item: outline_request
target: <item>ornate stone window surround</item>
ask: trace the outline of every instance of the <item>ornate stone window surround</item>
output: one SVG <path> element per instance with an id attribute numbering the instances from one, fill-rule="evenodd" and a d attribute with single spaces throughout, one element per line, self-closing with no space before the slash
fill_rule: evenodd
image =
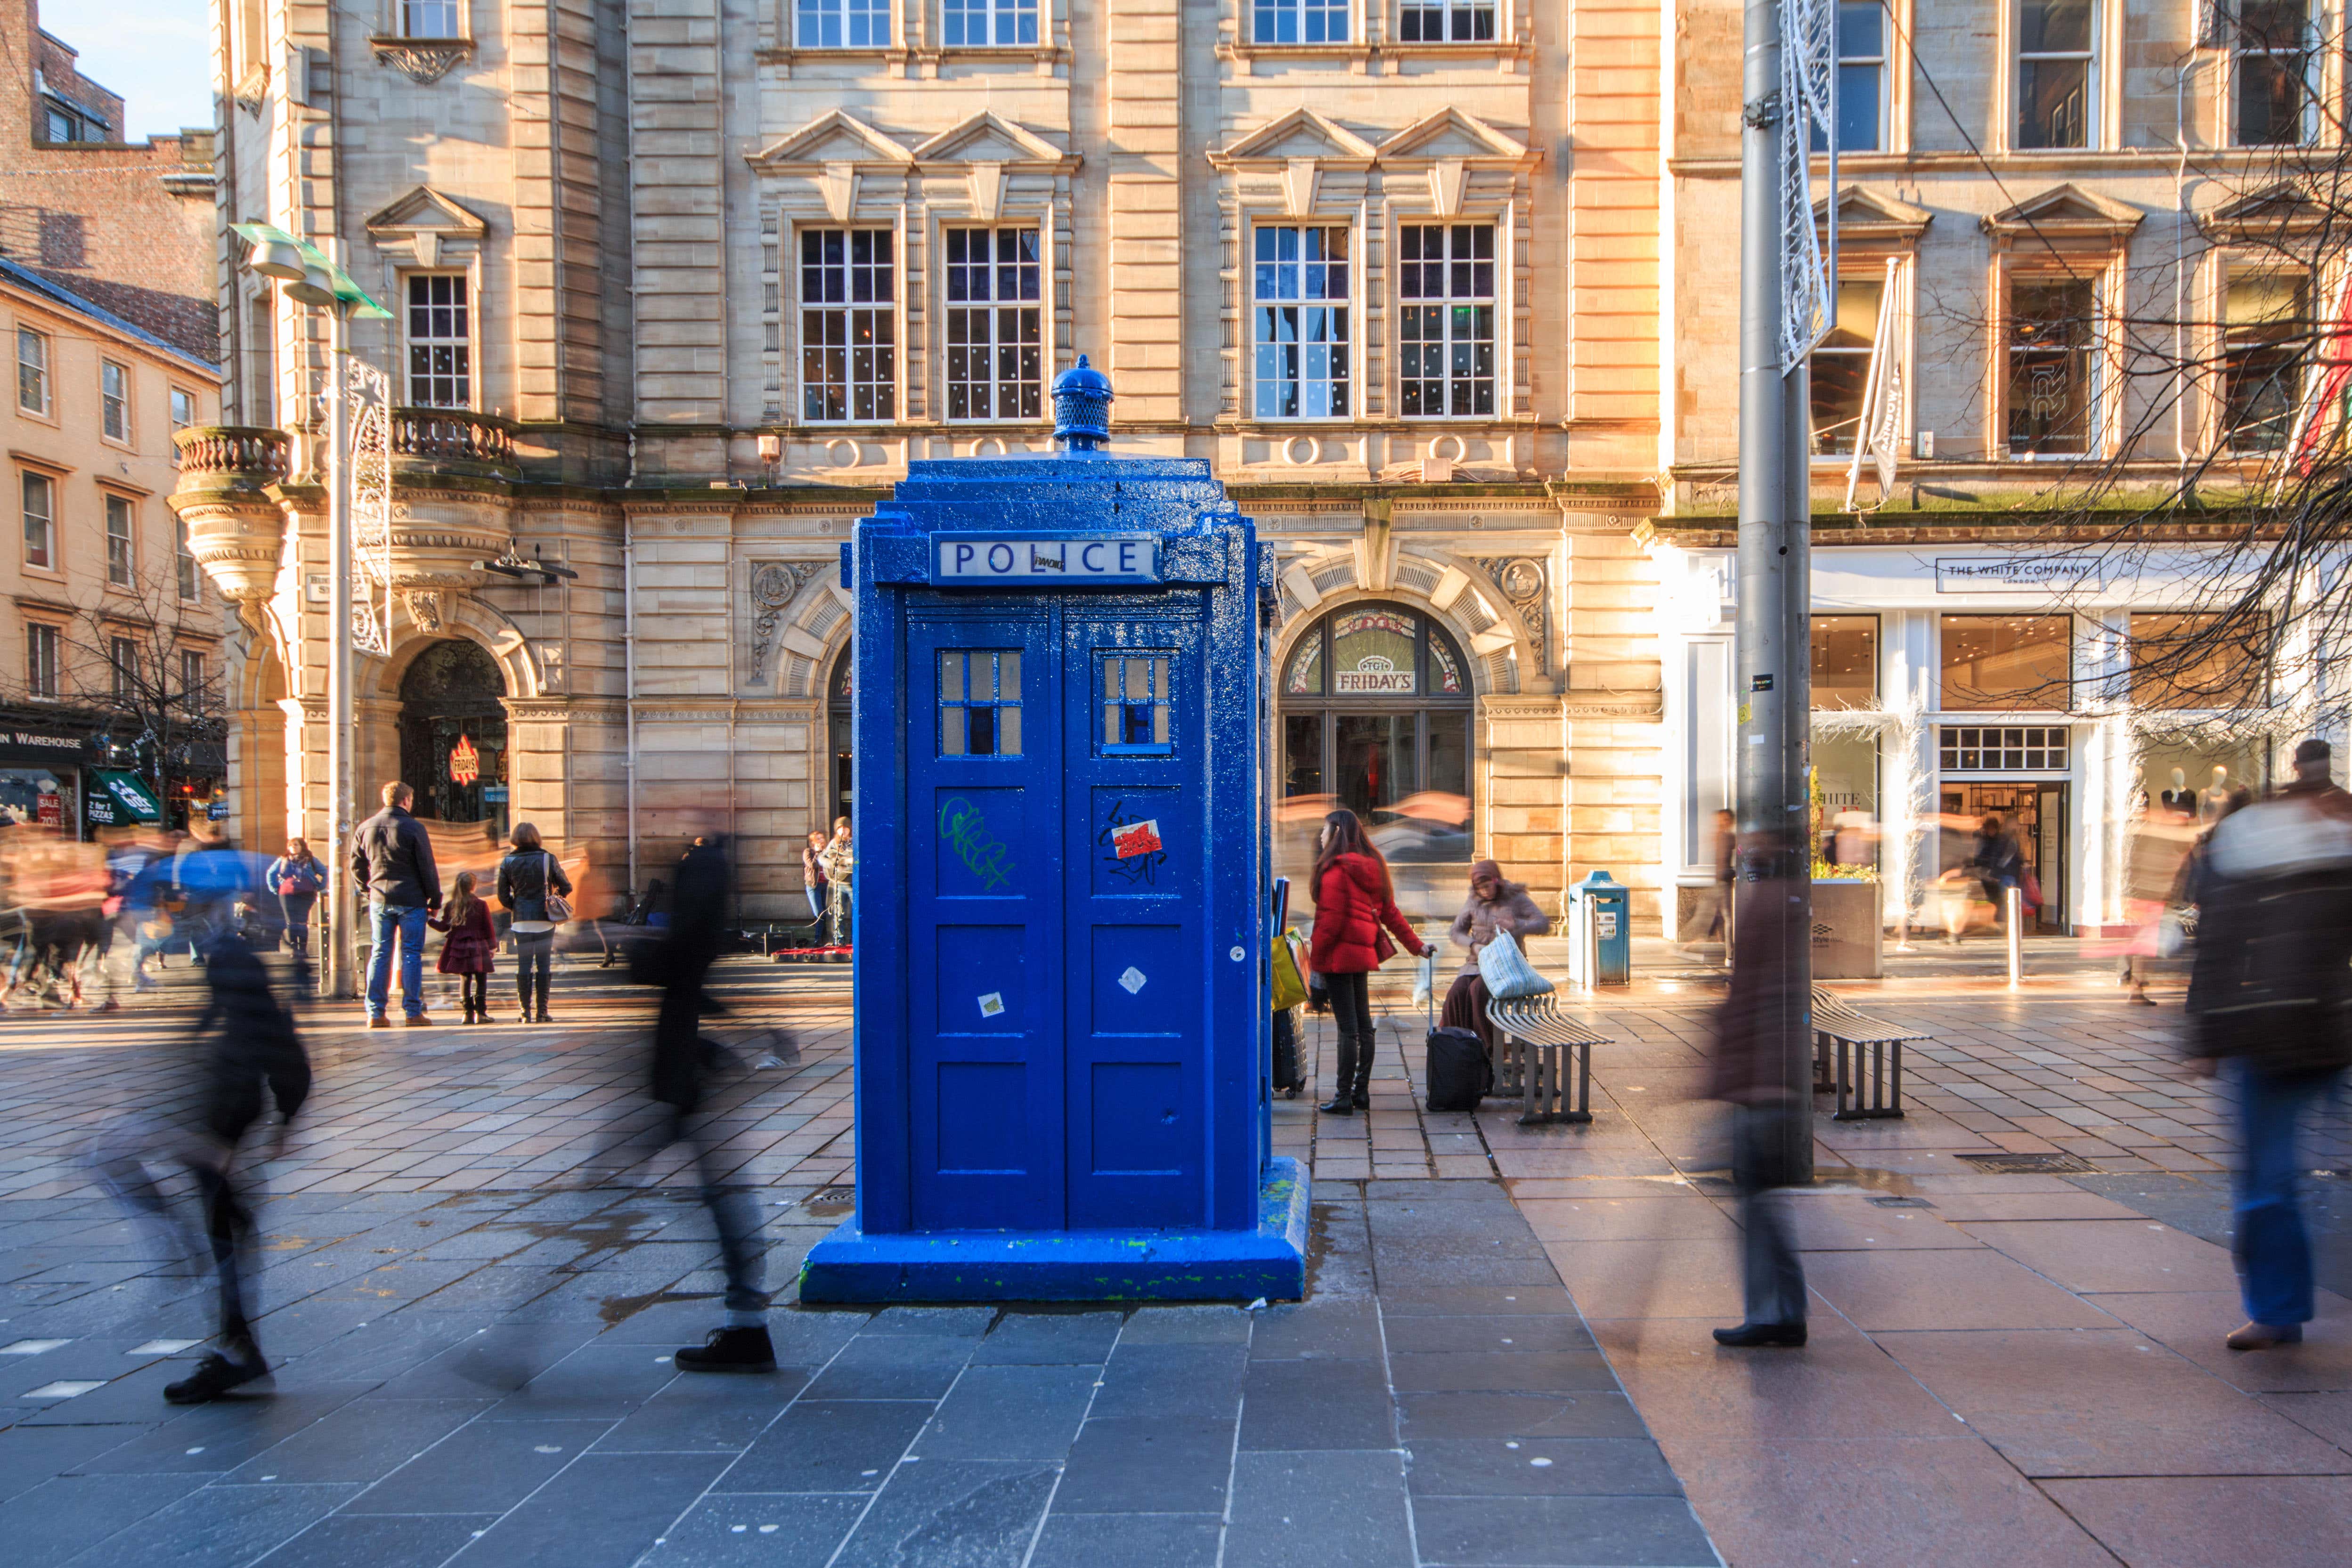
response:
<path id="1" fill-rule="evenodd" d="M 1496 37 L 1478 41 L 1425 41 L 1402 39 L 1399 0 L 1354 0 L 1349 40 L 1330 43 L 1261 43 L 1254 41 L 1256 0 L 1220 0 L 1218 57 L 1250 66 L 1260 59 L 1273 66 L 1286 58 L 1347 58 L 1354 75 L 1383 75 L 1386 59 L 1454 59 L 1466 66 L 1489 65 L 1503 75 L 1525 74 L 1534 55 L 1533 5 L 1528 0 L 1495 0 Z"/>
<path id="2" fill-rule="evenodd" d="M 2219 367 L 2225 350 L 2227 294 L 2231 279 L 2262 272 L 2303 278 L 2310 320 L 2320 324 L 2342 285 L 2344 262 L 2315 271 L 2309 264 L 2333 236 L 2326 211 L 2291 183 L 2283 183 L 2240 198 L 2200 221 L 2210 248 L 2198 263 L 2189 320 L 2199 323 L 2196 340 L 2186 345 L 2185 364 Z M 2200 374 L 2192 389 L 2195 430 L 2190 436 L 2201 453 L 2216 452 L 2224 442 L 2225 399 L 2219 377 Z M 2268 459 L 2260 452 L 2242 454 L 2243 471 L 2249 478 L 2260 474 Z M 2307 356 L 2305 375 L 2313 369 Z M 2231 461 L 2226 453 L 2217 462 Z"/>
<path id="3" fill-rule="evenodd" d="M 1995 462 L 2079 462 L 2098 460 L 2113 454 L 2121 436 L 2123 349 L 2115 325 L 2126 318 L 2126 273 L 2129 241 L 2143 216 L 2137 208 L 2070 184 L 2063 184 L 1979 221 L 1991 241 L 1987 280 L 1988 319 L 1984 418 L 1986 456 Z M 2071 279 L 2093 283 L 2097 314 L 2092 359 L 2096 379 L 2085 454 L 2012 459 L 2008 447 L 2008 397 L 2011 283 L 2060 282 Z"/>
<path id="4" fill-rule="evenodd" d="M 1919 383 L 1915 371 L 1918 245 L 1934 216 L 1930 211 L 1882 193 L 1850 183 L 1837 192 L 1839 280 L 1883 281 L 1890 259 L 1913 286 L 1906 295 L 1912 308 L 1896 322 L 1896 364 L 1905 391 L 1906 414 L 1910 426 L 1900 438 L 1904 456 L 1912 457 L 1919 411 Z M 1842 469 L 1852 463 L 1852 454 L 1815 453 L 1813 463 Z M 1826 211 L 1827 196 L 1814 203 L 1817 214 Z"/>
<path id="5" fill-rule="evenodd" d="M 796 67 L 822 67 L 837 62 L 866 69 L 879 62 L 895 73 L 929 80 L 940 77 L 941 65 L 966 63 L 982 66 L 1031 62 L 1037 76 L 1051 77 L 1072 57 L 1067 0 L 1038 0 L 1039 37 L 1035 44 L 947 46 L 941 0 L 891 0 L 891 39 L 887 45 L 831 47 L 800 42 L 796 36 L 799 0 L 778 0 L 762 15 L 759 61 L 787 79 Z"/>
<path id="6" fill-rule="evenodd" d="M 478 411 L 498 406 L 487 392 L 488 364 L 485 356 L 485 280 L 488 232 L 487 222 L 449 197 L 420 184 L 364 220 L 364 227 L 382 259 L 385 302 L 395 317 L 386 327 L 391 352 L 386 369 L 393 381 L 394 403 L 407 404 L 409 328 L 407 286 L 411 275 L 460 273 L 466 280 L 470 373 L 468 408 Z"/>
<path id="7" fill-rule="evenodd" d="M 945 229 L 1034 225 L 1040 231 L 1046 382 L 1073 358 L 1071 182 L 1081 162 L 1030 131 L 988 110 L 909 148 L 847 112 L 835 110 L 747 159 L 761 180 L 762 213 L 774 215 L 779 322 L 770 352 L 770 382 L 783 393 L 777 422 L 785 428 L 897 430 L 945 423 Z M 812 423 L 801 417 L 798 234 L 803 228 L 886 228 L 894 235 L 897 353 L 894 377 L 895 420 Z M 1047 427 L 1041 421 L 956 421 L 956 430 L 1030 431 Z"/>
<path id="8" fill-rule="evenodd" d="M 367 42 L 378 62 L 395 69 L 419 85 L 430 85 L 473 57 L 476 46 L 471 27 L 471 0 L 456 0 L 457 27 L 454 37 L 411 37 L 406 30 L 408 6 L 405 0 L 379 0 L 377 27 Z"/>

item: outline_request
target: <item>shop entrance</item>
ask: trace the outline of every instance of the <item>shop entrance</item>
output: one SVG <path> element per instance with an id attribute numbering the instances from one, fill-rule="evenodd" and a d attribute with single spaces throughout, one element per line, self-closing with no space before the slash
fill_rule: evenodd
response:
<path id="1" fill-rule="evenodd" d="M 1974 856 L 1978 826 L 1989 816 L 1999 816 L 2015 836 L 2025 862 L 2042 888 L 2043 904 L 2027 929 L 2037 934 L 2063 934 L 2069 929 L 2068 890 L 2069 858 L 2066 840 L 2070 784 L 2063 780 L 2030 780 L 2015 782 L 1945 783 L 1940 789 L 1942 819 L 1939 870 L 1964 864 Z"/>
<path id="2" fill-rule="evenodd" d="M 504 676 L 488 652 L 471 641 L 449 640 L 434 643 L 410 664 L 401 682 L 401 776 L 417 791 L 413 811 L 417 817 L 457 823 L 488 822 L 492 837 L 503 837 L 508 826 L 508 746 Z"/>

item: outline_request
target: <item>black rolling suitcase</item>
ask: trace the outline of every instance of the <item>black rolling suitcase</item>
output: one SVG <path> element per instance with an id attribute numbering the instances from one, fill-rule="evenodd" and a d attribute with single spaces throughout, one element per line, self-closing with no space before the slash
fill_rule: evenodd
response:
<path id="1" fill-rule="evenodd" d="M 1276 1010 L 1273 1016 L 1273 1046 L 1271 1088 L 1287 1098 L 1296 1098 L 1305 1086 L 1300 1070 L 1297 1042 L 1297 1008 Z"/>
<path id="2" fill-rule="evenodd" d="M 1493 1067 L 1482 1041 L 1473 1030 L 1434 1027 L 1435 999 L 1433 990 L 1431 997 L 1430 1027 L 1426 1038 L 1424 1107 L 1431 1113 L 1474 1112 L 1493 1086 Z"/>

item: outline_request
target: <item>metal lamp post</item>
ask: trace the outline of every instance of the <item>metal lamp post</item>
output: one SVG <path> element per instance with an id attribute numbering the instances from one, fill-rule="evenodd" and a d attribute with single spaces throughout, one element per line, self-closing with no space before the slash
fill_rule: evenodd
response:
<path id="1" fill-rule="evenodd" d="M 354 318 L 391 319 L 391 314 L 320 250 L 269 224 L 250 223 L 232 225 L 253 247 L 246 264 L 247 271 L 278 280 L 288 298 L 324 311 L 329 326 L 330 512 L 330 614 L 327 877 L 330 927 L 320 976 L 321 995 L 342 999 L 354 994 L 356 911 L 349 864 L 352 800 L 352 780 L 353 728 L 352 645 L 354 630 L 352 512 L 353 463 L 351 413 L 345 391 L 350 321 Z"/>

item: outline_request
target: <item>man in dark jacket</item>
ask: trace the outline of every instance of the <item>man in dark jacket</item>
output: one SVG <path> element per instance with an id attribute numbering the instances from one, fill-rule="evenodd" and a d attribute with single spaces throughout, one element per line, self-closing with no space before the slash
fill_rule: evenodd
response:
<path id="1" fill-rule="evenodd" d="M 2242 1153 L 2234 1178 L 2233 1245 L 2248 1322 L 2226 1338 L 2230 1349 L 2254 1350 L 2299 1342 L 2315 1312 L 2314 1261 L 2297 1191 L 2299 1127 L 2306 1111 L 2324 1103 L 2352 1056 L 2352 800 L 2329 779 L 2326 743 L 2308 740 L 2296 751 L 2297 781 L 2219 821 L 2206 842 L 2196 947 L 2188 998 L 2194 1069 L 2209 1075 L 2225 1059 L 2236 1083 Z"/>
<path id="2" fill-rule="evenodd" d="M 272 993 L 264 967 L 242 937 L 226 920 L 210 925 L 205 951 L 208 1001 L 190 1037 L 198 1052 L 185 1071 L 161 1073 L 148 1082 L 153 1099 L 147 1113 L 118 1120 L 102 1134 L 92 1157 L 106 1186 L 137 1215 L 169 1226 L 170 1205 L 147 1168 L 151 1163 L 182 1166 L 193 1179 L 202 1209 L 218 1295 L 217 1350 L 205 1355 L 190 1376 L 167 1385 L 164 1397 L 173 1404 L 204 1403 L 268 1375 L 248 1317 L 246 1287 L 257 1241 L 253 1214 L 231 1179 L 240 1142 L 274 1099 L 280 1116 L 273 1149 L 282 1148 L 285 1127 L 309 1096 L 310 1067 L 289 1017 Z"/>
<path id="3" fill-rule="evenodd" d="M 402 949 L 401 986 L 407 1026 L 425 1025 L 421 962 L 427 914 L 441 905 L 441 889 L 429 837 L 408 810 L 415 793 L 408 784 L 395 781 L 383 786 L 383 810 L 362 824 L 353 837 L 352 869 L 356 893 L 367 899 L 372 930 L 372 949 L 366 999 L 370 1029 L 390 1027 L 386 1015 L 394 933 Z"/>

